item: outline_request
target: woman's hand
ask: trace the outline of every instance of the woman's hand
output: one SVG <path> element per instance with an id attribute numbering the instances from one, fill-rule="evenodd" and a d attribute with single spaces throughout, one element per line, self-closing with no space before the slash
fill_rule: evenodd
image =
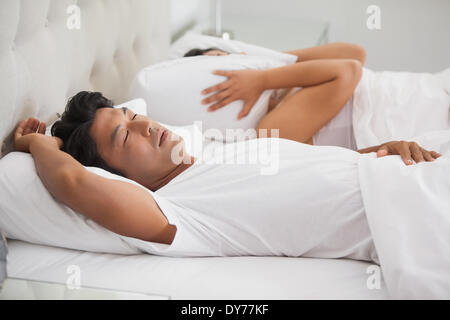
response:
<path id="1" fill-rule="evenodd" d="M 59 149 L 63 146 L 63 142 L 60 138 L 52 136 L 45 136 L 46 125 L 35 118 L 30 118 L 25 120 L 21 121 L 15 132 L 14 137 L 15 149 L 18 151 L 30 153 L 30 149 L 31 143 L 37 139 L 41 139 L 47 143 L 52 144 Z"/>
<path id="2" fill-rule="evenodd" d="M 383 144 L 378 147 L 377 153 L 377 157 L 382 157 L 388 155 L 400 155 L 405 164 L 408 165 L 414 164 L 413 163 L 412 159 L 414 159 L 416 163 L 427 161 L 433 161 L 442 155 L 434 151 L 428 151 L 420 147 L 416 142 L 400 141 L 392 141 Z"/>
<path id="3" fill-rule="evenodd" d="M 257 101 L 265 89 L 264 84 L 263 70 L 245 70 L 227 71 L 220 70 L 212 72 L 213 74 L 227 77 L 227 80 L 217 85 L 208 88 L 202 91 L 202 94 L 207 94 L 213 92 L 217 92 L 202 101 L 203 104 L 215 103 L 207 109 L 209 111 L 214 111 L 237 100 L 243 100 L 244 104 L 243 108 L 239 114 L 238 119 L 246 116 Z"/>

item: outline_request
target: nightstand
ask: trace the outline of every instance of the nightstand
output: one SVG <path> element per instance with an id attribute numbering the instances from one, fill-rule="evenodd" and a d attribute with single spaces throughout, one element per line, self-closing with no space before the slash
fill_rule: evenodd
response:
<path id="1" fill-rule="evenodd" d="M 231 31 L 231 39 L 265 47 L 279 51 L 286 51 L 293 50 L 320 45 L 328 42 L 329 25 L 328 21 L 313 20 L 286 18 L 260 17 L 255 17 L 240 15 L 224 15 L 222 19 L 222 32 Z M 213 30 L 214 26 L 209 23 L 202 23 L 195 26 L 192 31 L 197 32 L 203 32 Z"/>
<path id="2" fill-rule="evenodd" d="M 83 287 L 76 289 L 69 289 L 66 285 L 60 284 L 9 278 L 7 278 L 3 284 L 3 286 L 0 291 L 0 300 L 169 300 L 171 297 L 157 295 L 138 293 L 118 291 L 102 289 Z"/>

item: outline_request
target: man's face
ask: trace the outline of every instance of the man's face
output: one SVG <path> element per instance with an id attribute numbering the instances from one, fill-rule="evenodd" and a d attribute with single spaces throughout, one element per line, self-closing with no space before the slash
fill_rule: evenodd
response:
<path id="1" fill-rule="evenodd" d="M 142 115 L 138 115 L 126 108 L 101 108 L 96 111 L 95 118 L 89 133 L 96 143 L 97 148 L 100 155 L 107 163 L 111 167 L 121 172 L 128 178 L 140 183 L 159 178 L 172 170 L 178 165 L 177 158 L 172 159 L 172 149 L 185 152 L 184 145 L 181 138 L 163 127 L 158 123 L 150 118 Z M 164 130 L 166 132 L 163 137 Z"/>

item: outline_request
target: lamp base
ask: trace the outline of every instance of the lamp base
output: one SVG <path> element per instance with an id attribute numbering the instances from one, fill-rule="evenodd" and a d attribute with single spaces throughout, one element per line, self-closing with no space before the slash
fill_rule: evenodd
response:
<path id="1" fill-rule="evenodd" d="M 210 36 L 212 36 L 224 39 L 225 40 L 230 40 L 234 38 L 234 35 L 232 31 L 228 30 L 224 30 L 220 32 L 218 32 L 214 29 L 210 29 L 202 32 L 202 34 Z"/>

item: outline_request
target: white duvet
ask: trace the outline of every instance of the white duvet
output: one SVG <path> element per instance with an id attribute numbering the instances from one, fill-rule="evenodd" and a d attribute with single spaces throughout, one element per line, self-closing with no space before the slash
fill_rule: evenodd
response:
<path id="1" fill-rule="evenodd" d="M 426 74 L 383 72 L 375 72 L 365 69 L 363 78 L 354 95 L 353 120 L 355 137 L 359 149 L 391 140 L 401 140 L 416 141 L 424 148 L 440 152 L 443 156 L 432 162 L 427 162 L 406 166 L 399 156 L 390 156 L 376 159 L 376 153 L 364 154 L 359 161 L 360 183 L 367 217 L 388 291 L 393 298 L 450 299 L 450 129 L 449 125 L 450 89 L 450 68 L 438 75 Z"/>

